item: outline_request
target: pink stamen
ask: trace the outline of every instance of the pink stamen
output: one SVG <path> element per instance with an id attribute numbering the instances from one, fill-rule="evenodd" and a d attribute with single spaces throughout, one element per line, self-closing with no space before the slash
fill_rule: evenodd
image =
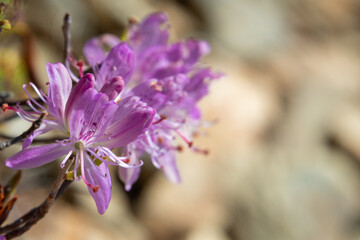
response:
<path id="1" fill-rule="evenodd" d="M 193 150 L 197 153 L 205 155 L 208 155 L 209 154 L 209 150 L 207 149 L 201 149 L 197 147 L 192 147 L 192 151 Z"/>
<path id="2" fill-rule="evenodd" d="M 31 103 L 28 99 L 26 102 L 27 104 L 34 112 L 41 113 L 41 111 L 37 110 Z"/>
<path id="3" fill-rule="evenodd" d="M 17 109 L 13 107 L 8 105 L 7 103 L 3 103 L 2 106 L 2 111 L 5 112 L 8 110 L 12 110 L 16 112 L 17 112 Z"/>
<path id="4" fill-rule="evenodd" d="M 160 119 L 159 119 L 151 124 L 155 125 L 163 121 L 164 120 L 166 120 L 168 118 L 164 115 L 160 115 Z"/>
<path id="5" fill-rule="evenodd" d="M 33 98 L 26 89 L 27 85 L 25 84 L 24 83 L 23 88 L 25 92 L 33 103 L 34 103 L 40 108 L 46 111 L 46 109 Z"/>
<path id="6" fill-rule="evenodd" d="M 105 153 L 105 157 L 102 157 L 98 154 L 90 149 L 87 149 L 87 151 L 97 159 L 98 159 L 103 162 L 105 161 L 110 164 L 113 165 L 119 166 L 118 165 L 118 164 L 114 162 L 107 161 L 108 157 L 108 155 L 107 157 Z"/>
<path id="7" fill-rule="evenodd" d="M 38 88 L 31 82 L 29 84 L 34 90 L 40 98 L 44 103 L 48 103 L 47 102 L 42 95 Z"/>
<path id="8" fill-rule="evenodd" d="M 73 152 L 74 151 L 70 151 L 66 156 L 62 162 L 61 161 L 60 167 L 63 168 L 65 167 L 65 164 Z"/>
<path id="9" fill-rule="evenodd" d="M 26 111 L 21 108 L 19 103 L 17 103 L 17 109 L 16 107 L 17 112 L 19 112 L 31 119 L 36 119 L 40 116 L 38 115 L 41 115 L 41 111 L 40 113 L 28 111 Z M 38 116 L 33 116 L 36 115 Z"/>
<path id="10" fill-rule="evenodd" d="M 108 156 L 116 165 L 124 167 L 130 167 L 129 165 L 125 164 L 126 163 L 122 161 L 128 157 L 119 157 L 115 155 L 112 151 L 106 148 L 99 148 L 103 154 Z"/>
<path id="11" fill-rule="evenodd" d="M 78 162 L 79 158 L 79 154 L 77 151 L 76 156 L 74 168 L 74 177 L 75 181 L 79 181 L 81 179 L 77 177 Z"/>
<path id="12" fill-rule="evenodd" d="M 174 130 L 186 143 L 190 149 L 193 145 L 193 141 L 189 141 L 186 137 L 177 130 Z"/>
<path id="13" fill-rule="evenodd" d="M 81 172 L 82 178 L 84 182 L 88 187 L 92 188 L 92 189 L 94 193 L 98 192 L 99 188 L 99 186 L 97 185 L 94 186 L 87 181 L 85 176 L 84 165 L 84 154 L 83 143 L 80 142 L 79 145 L 80 158 L 80 162 Z"/>

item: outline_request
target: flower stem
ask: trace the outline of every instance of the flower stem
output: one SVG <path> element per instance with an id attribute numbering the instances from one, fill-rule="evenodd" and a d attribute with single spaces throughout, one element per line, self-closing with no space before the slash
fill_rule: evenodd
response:
<path id="1" fill-rule="evenodd" d="M 32 209 L 28 212 L 13 222 L 1 228 L 0 229 L 0 233 L 6 233 L 5 235 L 7 240 L 14 238 L 21 235 L 27 231 L 40 220 L 46 215 L 50 208 L 54 203 L 57 198 L 61 195 L 66 187 L 72 182 L 65 179 L 67 171 L 73 162 L 73 158 L 67 161 L 65 167 L 60 169 L 60 172 L 54 183 L 52 188 L 49 194 L 42 204 Z"/>

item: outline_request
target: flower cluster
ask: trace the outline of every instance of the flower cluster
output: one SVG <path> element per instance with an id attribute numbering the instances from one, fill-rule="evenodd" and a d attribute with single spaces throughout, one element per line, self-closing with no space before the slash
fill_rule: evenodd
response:
<path id="1" fill-rule="evenodd" d="M 23 150 L 7 159 L 5 163 L 8 167 L 17 169 L 38 167 L 65 155 L 60 167 L 64 167 L 67 161 L 73 161 L 74 180 L 83 180 L 95 201 L 99 213 L 103 214 L 107 209 L 111 195 L 111 183 L 108 165 L 119 166 L 119 176 L 125 184 L 125 189 L 130 190 L 133 184 L 137 180 L 143 163 L 139 158 L 148 153 L 154 166 L 162 170 L 169 180 L 176 183 L 181 180 L 176 165 L 175 153 L 181 149 L 174 140 L 177 136 L 184 140 L 188 147 L 196 151 L 200 151 L 191 140 L 192 135 L 201 122 L 201 113 L 196 103 L 207 94 L 209 82 L 221 75 L 199 65 L 199 60 L 211 50 L 206 42 L 192 39 L 170 44 L 168 43 L 169 31 L 167 16 L 163 13 L 154 13 L 141 22 L 131 24 L 124 39 L 120 40 L 114 35 L 106 34 L 89 40 L 84 47 L 84 55 L 93 73 L 82 74 L 84 65 L 78 63 L 80 78 L 60 63 L 46 65 L 49 79 L 47 95 L 33 84 L 29 84 L 38 95 L 38 99 L 34 99 L 27 90 L 28 86 L 24 84 L 24 89 L 29 97 L 26 110 L 19 105 L 15 107 L 3 106 L 3 109 L 13 109 L 23 119 L 31 122 L 46 114 L 41 126 L 32 133 L 23 143 Z M 67 137 L 51 144 L 32 147 L 30 145 L 35 137 L 55 129 L 62 131 Z M 123 152 L 120 157 L 113 153 L 113 148 L 122 148 Z M 72 79 L 78 83 L 72 88 Z"/>

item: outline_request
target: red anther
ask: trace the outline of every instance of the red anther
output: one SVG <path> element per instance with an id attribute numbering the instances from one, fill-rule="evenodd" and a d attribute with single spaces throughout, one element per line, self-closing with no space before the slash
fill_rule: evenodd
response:
<path id="1" fill-rule="evenodd" d="M 160 136 L 157 140 L 159 144 L 162 144 L 163 142 L 163 140 Z"/>
<path id="2" fill-rule="evenodd" d="M 48 85 L 51 83 L 49 82 L 44 83 L 47 85 Z"/>
<path id="3" fill-rule="evenodd" d="M 96 185 L 92 187 L 92 189 L 94 193 L 98 192 L 99 188 L 99 185 Z"/>
<path id="4" fill-rule="evenodd" d="M 193 144 L 193 141 L 189 141 L 188 139 L 177 130 L 174 131 L 185 141 L 189 148 L 192 148 Z"/>
<path id="5" fill-rule="evenodd" d="M 84 62 L 82 61 L 78 61 L 76 65 L 78 66 L 79 70 L 80 77 L 83 77 L 83 72 Z"/>
<path id="6" fill-rule="evenodd" d="M 160 119 L 154 122 L 153 121 L 153 125 L 157 124 L 163 121 L 164 120 L 166 120 L 168 118 L 164 115 L 160 115 Z"/>
<path id="7" fill-rule="evenodd" d="M 209 150 L 207 149 L 206 149 L 202 151 L 204 155 L 208 155 L 209 154 Z"/>
<path id="8" fill-rule="evenodd" d="M 121 160 L 125 163 L 129 163 L 131 161 L 129 160 L 131 159 L 127 158 L 123 160 Z"/>
<path id="9" fill-rule="evenodd" d="M 207 155 L 209 154 L 209 150 L 207 149 L 200 149 L 196 147 L 193 147 L 192 150 L 195 151 L 195 152 L 200 154 Z"/>
<path id="10" fill-rule="evenodd" d="M 84 66 L 84 62 L 82 61 L 78 61 L 77 64 L 78 67 L 83 67 Z"/>
<path id="11" fill-rule="evenodd" d="M 183 146 L 180 145 L 179 144 L 176 148 L 177 151 L 182 152 L 183 150 Z"/>
<path id="12" fill-rule="evenodd" d="M 129 17 L 128 20 L 129 24 L 132 25 L 137 24 L 139 21 L 134 17 Z"/>

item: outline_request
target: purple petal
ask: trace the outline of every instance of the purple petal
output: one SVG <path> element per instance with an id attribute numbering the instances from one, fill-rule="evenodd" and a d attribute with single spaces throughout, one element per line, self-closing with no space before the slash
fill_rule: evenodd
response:
<path id="1" fill-rule="evenodd" d="M 166 105 L 176 104 L 184 97 L 185 93 L 183 90 L 184 86 L 188 83 L 189 79 L 184 75 L 181 74 L 173 76 L 160 80 L 153 79 L 145 81 L 134 88 L 131 93 L 132 95 L 140 97 L 142 101 L 146 102 L 146 103 L 157 111 L 161 110 Z"/>
<path id="2" fill-rule="evenodd" d="M 130 78 L 133 73 L 135 66 L 135 52 L 130 49 L 126 43 L 121 43 L 111 49 L 111 50 L 106 58 L 103 62 L 97 75 L 96 88 L 101 89 L 103 85 L 107 82 L 112 80 L 116 76 L 121 76 L 126 83 Z"/>
<path id="3" fill-rule="evenodd" d="M 138 180 L 141 170 L 141 168 L 140 167 L 132 168 L 128 168 L 118 167 L 118 174 L 121 180 L 125 185 L 125 189 L 126 191 L 130 191 L 134 183 Z"/>
<path id="4" fill-rule="evenodd" d="M 86 179 L 91 185 L 100 187 L 95 193 L 92 188 L 88 187 L 89 192 L 93 198 L 97 207 L 97 209 L 100 214 L 104 214 L 108 207 L 111 197 L 111 179 L 108 167 L 104 162 L 98 166 L 93 162 L 89 156 L 87 156 L 85 161 L 85 165 L 84 174 Z"/>
<path id="5" fill-rule="evenodd" d="M 101 146 L 105 146 L 111 148 L 122 147 L 135 140 L 148 129 L 152 122 L 155 112 L 153 108 L 146 106 L 146 104 L 140 101 L 135 97 L 124 98 L 118 105 L 118 108 L 114 116 L 112 124 L 108 128 L 105 133 L 104 137 L 99 137 L 98 141 L 102 141 Z"/>
<path id="6" fill-rule="evenodd" d="M 67 102 L 66 105 L 65 114 L 65 118 L 67 122 L 69 119 L 69 115 L 78 99 L 79 98 L 89 89 L 94 87 L 95 81 L 95 79 L 93 75 L 91 74 L 85 74 L 75 86 L 71 92 Z"/>
<path id="7" fill-rule="evenodd" d="M 185 44 L 186 54 L 184 57 L 187 64 L 192 65 L 196 63 L 200 58 L 208 54 L 210 51 L 211 50 L 209 44 L 205 41 L 200 40 L 200 41 L 192 39 L 188 39 Z"/>
<path id="8" fill-rule="evenodd" d="M 162 170 L 167 178 L 167 179 L 173 183 L 180 183 L 181 181 L 180 175 L 177 167 L 176 162 L 175 155 L 173 151 L 168 151 L 164 153 L 163 154 L 163 155 L 157 159 L 157 161 L 161 166 Z"/>
<path id="9" fill-rule="evenodd" d="M 6 240 L 6 237 L 4 235 L 0 235 L 0 240 Z"/>
<path id="10" fill-rule="evenodd" d="M 48 101 L 49 111 L 52 115 L 56 116 L 61 119 L 63 118 L 66 103 L 71 91 L 72 87 L 72 82 L 69 74 L 67 70 L 63 64 L 59 63 L 52 64 L 48 63 L 46 67 L 49 80 Z"/>
<path id="11" fill-rule="evenodd" d="M 35 138 L 40 135 L 44 134 L 52 130 L 56 129 L 60 129 L 63 127 L 57 123 L 50 121 L 44 120 L 40 127 L 30 134 L 23 142 L 22 148 L 24 149 L 30 146 L 34 138 Z"/>
<path id="12" fill-rule="evenodd" d="M 100 91 L 101 93 L 105 93 L 109 98 L 109 100 L 114 100 L 120 93 L 123 89 L 125 84 L 123 79 L 121 77 L 117 76 L 110 81 L 104 84 Z"/>
<path id="13" fill-rule="evenodd" d="M 70 143 L 66 144 L 60 143 L 55 143 L 53 144 L 43 145 L 25 149 L 6 159 L 5 164 L 7 167 L 15 169 L 32 168 L 40 166 L 50 162 L 71 151 L 74 146 Z"/>
<path id="14" fill-rule="evenodd" d="M 200 59 L 200 58 L 209 53 L 210 49 L 208 44 L 204 41 L 198 41 L 191 39 L 184 42 L 175 43 L 168 46 L 162 46 L 154 47 L 145 52 L 142 57 L 138 61 L 138 70 L 141 74 L 140 78 L 145 79 L 150 79 L 152 78 L 161 79 L 179 74 L 186 74 L 192 70 L 194 66 Z"/>
<path id="15" fill-rule="evenodd" d="M 105 34 L 98 37 L 90 39 L 85 45 L 83 51 L 87 61 L 93 68 L 97 65 L 101 64 L 101 63 L 106 57 L 108 51 L 106 51 L 107 48 L 110 49 L 119 44 L 120 40 L 114 35 L 109 34 Z"/>
<path id="16" fill-rule="evenodd" d="M 188 92 L 191 97 L 196 101 L 200 100 L 203 96 L 207 95 L 208 93 L 209 82 L 218 78 L 222 77 L 222 73 L 215 73 L 210 70 L 212 69 L 206 68 L 201 68 L 203 69 L 198 69 L 195 73 L 190 79 L 189 83 L 187 84 L 186 85 L 184 89 Z"/>
<path id="17" fill-rule="evenodd" d="M 129 43 L 136 51 L 139 54 L 152 47 L 158 45 L 166 45 L 168 40 L 169 32 L 169 26 L 166 24 L 168 20 L 167 14 L 160 12 L 156 13 L 150 15 L 146 18 L 139 24 L 135 25 L 130 28 L 130 32 Z"/>

